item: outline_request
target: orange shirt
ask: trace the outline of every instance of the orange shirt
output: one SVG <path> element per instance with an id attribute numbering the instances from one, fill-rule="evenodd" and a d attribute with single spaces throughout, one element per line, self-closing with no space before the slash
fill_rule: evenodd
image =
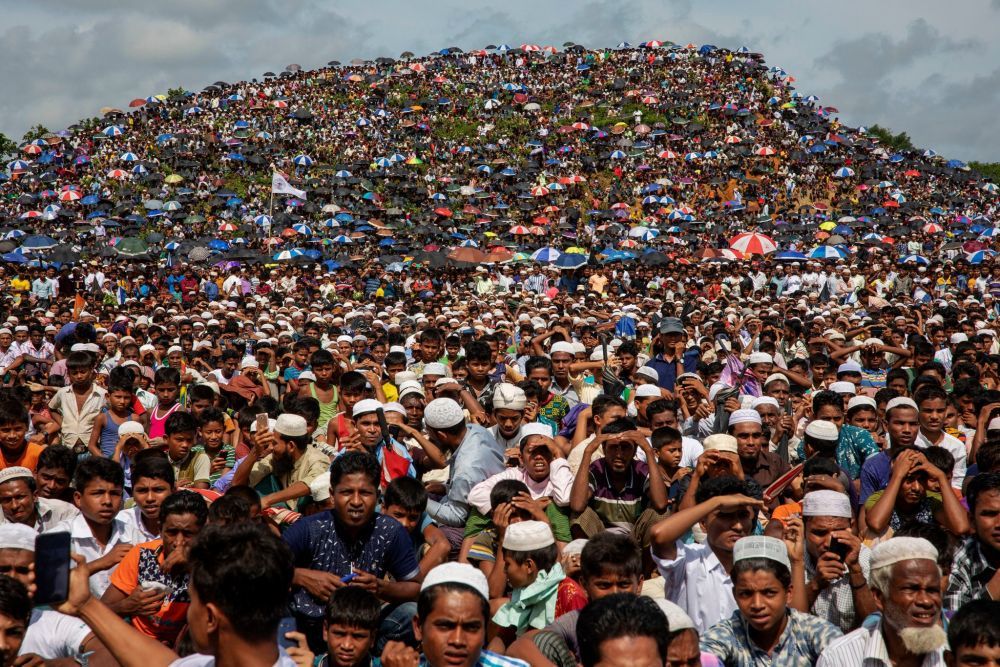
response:
<path id="1" fill-rule="evenodd" d="M 143 582 L 157 582 L 170 586 L 158 612 L 153 615 L 136 615 L 131 618 L 131 624 L 142 633 L 173 647 L 180 632 L 186 623 L 187 610 L 190 603 L 188 588 L 188 574 L 175 578 L 161 569 L 164 559 L 162 552 L 162 538 L 134 546 L 128 553 L 113 572 L 109 584 L 128 596 Z"/>
<path id="2" fill-rule="evenodd" d="M 25 448 L 19 457 L 15 459 L 8 460 L 0 449 L 0 469 L 19 466 L 25 467 L 35 472 L 40 454 L 46 447 L 38 443 L 28 442 Z"/>

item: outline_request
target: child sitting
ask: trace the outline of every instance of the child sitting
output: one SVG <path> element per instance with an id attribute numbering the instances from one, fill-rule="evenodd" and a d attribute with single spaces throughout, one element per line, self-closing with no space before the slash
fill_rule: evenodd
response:
<path id="1" fill-rule="evenodd" d="M 500 598 L 508 584 L 512 590 L 511 598 L 497 610 L 492 620 L 500 630 L 491 643 L 492 650 L 502 650 L 504 646 L 510 644 L 518 636 L 531 629 L 543 629 L 557 617 L 556 605 L 559 589 L 566 578 L 558 559 L 558 552 L 553 534 L 548 524 L 540 521 L 530 520 L 509 525 L 502 537 L 502 548 L 497 557 L 497 565 L 502 565 L 502 577 L 500 567 L 495 567 L 489 578 L 491 598 Z"/>
<path id="2" fill-rule="evenodd" d="M 327 653 L 314 657 L 302 640 L 299 646 L 287 649 L 288 655 L 297 660 L 296 664 L 313 665 L 317 667 L 370 667 L 379 663 L 370 656 L 377 652 L 376 639 L 380 621 L 381 603 L 371 592 L 353 585 L 334 590 L 325 609 L 323 627 L 323 636 L 326 643 Z"/>
<path id="3" fill-rule="evenodd" d="M 410 477 L 400 477 L 393 480 L 385 489 L 381 512 L 397 520 L 409 533 L 413 542 L 418 560 L 421 577 L 425 576 L 432 568 L 446 561 L 450 551 L 450 543 L 444 534 L 425 513 L 427 502 L 427 494 L 422 482 Z"/>

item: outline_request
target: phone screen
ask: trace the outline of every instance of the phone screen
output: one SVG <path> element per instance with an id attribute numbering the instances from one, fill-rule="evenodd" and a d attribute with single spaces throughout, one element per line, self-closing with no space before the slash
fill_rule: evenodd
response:
<path id="1" fill-rule="evenodd" d="M 35 542 L 35 569 L 37 590 L 34 597 L 34 605 L 47 605 L 65 601 L 68 597 L 69 589 L 71 537 L 69 532 L 57 532 L 38 535 Z"/>

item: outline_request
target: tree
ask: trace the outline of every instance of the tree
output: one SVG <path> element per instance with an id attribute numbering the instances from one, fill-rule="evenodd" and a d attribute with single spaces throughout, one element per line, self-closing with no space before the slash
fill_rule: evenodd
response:
<path id="1" fill-rule="evenodd" d="M 166 94 L 168 99 L 175 97 L 181 97 L 185 96 L 186 91 L 184 87 L 181 86 L 177 87 L 168 89 Z"/>
<path id="2" fill-rule="evenodd" d="M 2 133 L 0 133 L 0 158 L 7 158 L 16 155 L 18 148 L 17 143 Z"/>
<path id="3" fill-rule="evenodd" d="M 868 128 L 868 133 L 878 138 L 881 144 L 894 150 L 913 150 L 914 147 L 910 138 L 906 132 L 902 132 L 898 134 L 894 134 L 887 128 L 882 127 L 876 124 Z"/>
<path id="4" fill-rule="evenodd" d="M 970 162 L 969 165 L 971 169 L 980 173 L 984 179 L 995 183 L 1000 184 L 1000 162 L 985 163 L 981 162 Z"/>
<path id="5" fill-rule="evenodd" d="M 24 133 L 23 138 L 23 142 L 29 142 L 40 138 L 44 135 L 50 133 L 50 130 L 41 124 L 36 124 Z"/>

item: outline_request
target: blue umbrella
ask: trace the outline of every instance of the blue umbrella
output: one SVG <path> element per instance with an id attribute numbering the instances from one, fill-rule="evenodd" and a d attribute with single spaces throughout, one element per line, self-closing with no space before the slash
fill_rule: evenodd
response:
<path id="1" fill-rule="evenodd" d="M 305 167 L 310 167 L 313 163 L 313 159 L 305 154 L 301 154 L 294 157 L 292 161 L 295 165 Z"/>
<path id="2" fill-rule="evenodd" d="M 23 238 L 22 247 L 31 250 L 40 250 L 53 248 L 59 245 L 59 242 L 47 236 L 41 235 L 34 235 Z"/>
<path id="3" fill-rule="evenodd" d="M 224 240 L 220 239 L 212 239 L 207 245 L 207 247 L 214 250 L 225 251 L 230 248 L 230 244 Z"/>
<path id="4" fill-rule="evenodd" d="M 808 257 L 814 259 L 841 259 L 846 257 L 847 253 L 835 246 L 818 246 L 809 252 Z"/>
<path id="5" fill-rule="evenodd" d="M 914 263 L 924 265 L 929 265 L 930 261 L 926 257 L 918 255 L 907 255 L 909 256 L 902 257 L 899 261 L 900 264 Z"/>
<path id="6" fill-rule="evenodd" d="M 776 260 L 780 260 L 793 261 L 806 259 L 806 255 L 800 252 L 788 250 L 776 253 L 772 257 Z"/>
<path id="7" fill-rule="evenodd" d="M 313 235 L 313 230 L 306 224 L 299 223 L 293 225 L 292 228 L 297 232 L 304 235 Z"/>
<path id="8" fill-rule="evenodd" d="M 554 263 L 554 265 L 562 269 L 575 269 L 584 266 L 588 261 L 588 256 L 580 253 L 563 253 L 558 257 Z"/>
<path id="9" fill-rule="evenodd" d="M 336 172 L 335 172 L 334 176 L 340 178 L 349 178 L 353 175 L 350 171 L 344 170 L 340 170 Z"/>
<path id="10" fill-rule="evenodd" d="M 115 125 L 111 125 L 102 130 L 102 134 L 109 137 L 119 136 L 124 133 L 123 127 Z"/>
<path id="11" fill-rule="evenodd" d="M 272 258 L 275 261 L 287 261 L 304 255 L 304 250 L 297 248 L 286 249 L 275 254 Z"/>
<path id="12" fill-rule="evenodd" d="M 268 215 L 263 214 L 255 217 L 254 219 L 254 223 L 259 226 L 267 226 L 272 225 L 273 221 L 272 217 Z"/>
<path id="13" fill-rule="evenodd" d="M 562 253 L 558 249 L 551 247 L 544 247 L 535 251 L 531 256 L 532 259 L 538 262 L 545 263 L 552 263 L 559 259 Z"/>

